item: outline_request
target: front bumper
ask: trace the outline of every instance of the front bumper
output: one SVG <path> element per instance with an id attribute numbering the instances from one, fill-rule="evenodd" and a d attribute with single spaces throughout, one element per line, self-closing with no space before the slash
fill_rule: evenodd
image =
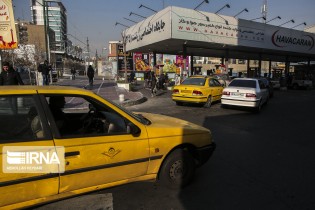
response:
<path id="1" fill-rule="evenodd" d="M 212 144 L 202 147 L 196 149 L 196 157 L 198 161 L 197 166 L 200 166 L 207 162 L 212 155 L 215 149 L 216 149 L 216 145 L 213 141 Z"/>

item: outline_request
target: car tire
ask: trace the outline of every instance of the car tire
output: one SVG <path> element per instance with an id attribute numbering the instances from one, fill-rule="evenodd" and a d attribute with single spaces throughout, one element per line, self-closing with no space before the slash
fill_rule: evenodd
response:
<path id="1" fill-rule="evenodd" d="M 183 105 L 183 102 L 176 101 L 176 105 L 181 106 Z"/>
<path id="2" fill-rule="evenodd" d="M 260 101 L 258 107 L 255 108 L 255 112 L 257 113 L 261 113 L 260 112 L 262 108 L 262 101 Z"/>
<path id="3" fill-rule="evenodd" d="M 205 108 L 210 108 L 211 106 L 212 101 L 212 97 L 210 96 L 209 96 L 206 103 L 204 105 Z"/>
<path id="4" fill-rule="evenodd" d="M 190 183 L 193 179 L 196 167 L 194 159 L 191 154 L 187 151 L 182 149 L 176 149 L 166 158 L 159 173 L 159 181 L 162 186 L 173 189 L 178 189 L 184 187 Z"/>

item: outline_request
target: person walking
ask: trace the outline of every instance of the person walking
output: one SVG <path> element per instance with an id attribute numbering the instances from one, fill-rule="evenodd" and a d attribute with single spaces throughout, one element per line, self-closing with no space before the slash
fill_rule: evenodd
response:
<path id="1" fill-rule="evenodd" d="M 39 67 L 38 71 L 42 73 L 43 81 L 43 85 L 49 85 L 49 81 L 50 81 L 49 75 L 51 70 L 51 66 L 49 64 L 47 59 L 46 61 L 45 59 L 44 64 L 39 65 Z"/>
<path id="2" fill-rule="evenodd" d="M 93 87 L 94 73 L 95 73 L 93 68 L 90 64 L 87 71 L 87 75 L 89 79 L 89 85 L 92 90 Z"/>
<path id="3" fill-rule="evenodd" d="M 74 67 L 71 68 L 72 80 L 75 80 L 75 77 L 76 71 Z"/>
<path id="4" fill-rule="evenodd" d="M 20 76 L 19 72 L 15 71 L 13 67 L 11 66 L 9 62 L 4 62 L 2 63 L 2 67 L 3 71 L 0 74 L 0 84 L 1 86 L 12 85 L 24 85 L 24 83 Z M 11 106 L 13 113 L 17 114 L 17 97 L 9 97 L 9 102 L 11 105 Z"/>
<path id="5" fill-rule="evenodd" d="M 0 85 L 24 85 L 24 83 L 20 76 L 19 72 L 15 71 L 12 66 L 11 66 L 9 62 L 3 62 L 2 66 L 3 70 L 0 75 Z"/>
<path id="6" fill-rule="evenodd" d="M 154 97 L 156 95 L 157 91 L 157 86 L 156 88 L 157 83 L 157 79 L 155 74 L 152 70 L 151 75 L 151 97 Z"/>

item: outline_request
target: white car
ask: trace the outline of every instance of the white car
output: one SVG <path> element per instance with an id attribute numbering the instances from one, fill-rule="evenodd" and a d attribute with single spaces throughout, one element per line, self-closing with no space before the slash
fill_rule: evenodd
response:
<path id="1" fill-rule="evenodd" d="M 267 103 L 269 99 L 269 95 L 268 90 L 263 81 L 258 78 L 236 78 L 231 81 L 231 82 L 228 87 L 224 88 L 222 95 L 221 102 L 222 106 L 230 105 L 231 106 L 240 106 L 254 108 L 258 113 L 261 109 L 262 105 Z"/>

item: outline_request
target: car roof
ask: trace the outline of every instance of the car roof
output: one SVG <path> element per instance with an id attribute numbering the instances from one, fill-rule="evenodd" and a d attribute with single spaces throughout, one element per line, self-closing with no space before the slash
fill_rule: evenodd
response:
<path id="1" fill-rule="evenodd" d="M 211 76 L 197 75 L 193 75 L 188 78 L 214 78 Z"/>
<path id="2" fill-rule="evenodd" d="M 95 94 L 91 91 L 80 88 L 69 86 L 57 86 L 53 85 L 47 86 L 25 85 L 15 86 L 11 85 L 9 86 L 0 86 L 0 95 L 15 94 L 30 94 L 39 93 L 52 94 L 56 93 L 61 94 L 61 93 L 74 94 L 79 94 L 88 95 Z"/>
<path id="3" fill-rule="evenodd" d="M 232 80 L 253 80 L 257 81 L 259 78 L 235 78 Z"/>

